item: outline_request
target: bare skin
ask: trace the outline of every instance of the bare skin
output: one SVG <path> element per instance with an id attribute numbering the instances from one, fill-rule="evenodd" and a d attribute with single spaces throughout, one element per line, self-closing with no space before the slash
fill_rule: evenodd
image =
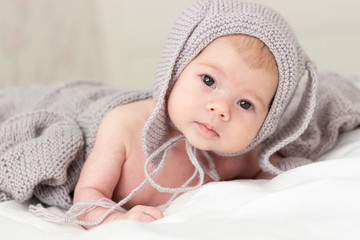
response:
<path id="1" fill-rule="evenodd" d="M 154 108 L 152 99 L 141 101 L 117 107 L 105 115 L 99 127 L 93 149 L 82 170 L 74 195 L 74 204 L 81 201 L 107 198 L 117 201 L 125 197 L 145 179 L 143 168 L 146 159 L 142 150 L 142 141 L 141 134 L 145 123 Z M 151 186 L 147 186 L 134 196 L 124 207 L 130 210 L 125 214 L 115 211 L 108 216 L 104 222 L 108 222 L 120 219 L 127 219 L 145 222 L 151 222 L 164 216 L 156 206 L 164 203 L 169 199 L 170 194 L 160 193 Z M 227 180 L 243 178 L 271 178 L 272 176 L 260 170 L 257 163 L 257 154 L 258 148 L 257 148 L 244 155 L 233 159 L 229 158 L 214 157 L 216 168 L 222 180 Z M 180 143 L 169 151 L 167 163 L 164 168 L 155 179 L 159 183 L 168 187 L 178 187 L 186 181 L 192 174 L 194 170 L 186 154 L 184 143 Z M 82 216 L 81 220 L 89 221 L 98 219 L 107 209 L 99 207 L 89 213 Z M 207 175 L 204 183 L 212 181 Z M 137 121 L 127 121 L 131 118 Z M 279 156 L 274 156 L 274 162 Z M 178 172 L 180 166 L 182 171 Z"/>
<path id="2" fill-rule="evenodd" d="M 225 153 L 237 153 L 245 149 L 254 139 L 266 118 L 272 100 L 275 94 L 278 82 L 278 74 L 260 67 L 256 68 L 250 67 L 227 37 L 217 39 L 210 44 L 194 59 L 187 66 L 180 75 L 170 93 L 167 103 L 167 109 L 171 120 L 178 130 L 169 127 L 169 138 L 180 134 L 184 135 L 188 142 L 197 149 Z M 83 167 L 74 195 L 74 203 L 87 200 L 97 200 L 103 198 L 111 199 L 117 202 L 123 199 L 145 179 L 144 170 L 144 165 L 146 161 L 142 147 L 142 129 L 155 108 L 152 98 L 117 107 L 105 115 L 98 129 L 93 149 Z M 105 222 L 121 219 L 129 219 L 144 222 L 150 222 L 163 217 L 162 211 L 155 207 L 167 202 L 171 195 L 167 193 L 161 193 L 149 185 L 140 191 L 127 203 L 123 207 L 129 210 L 126 214 L 114 211 L 106 218 Z M 258 165 L 257 158 L 260 144 L 249 152 L 240 156 L 229 158 L 213 154 L 214 163 L 222 181 L 235 179 L 268 178 L 273 177 L 261 171 Z M 185 148 L 184 142 L 180 142 L 168 152 L 166 165 L 155 178 L 156 182 L 165 187 L 179 187 L 193 175 L 194 168 L 190 161 Z M 97 219 L 104 214 L 107 209 L 99 207 L 81 217 L 81 220 L 92 221 Z M 275 162 L 279 160 L 281 156 L 275 155 L 269 160 Z M 212 181 L 209 176 L 205 176 L 204 183 Z M 195 179 L 189 185 L 195 185 L 199 179 Z M 205 164 L 204 157 L 200 155 L 200 160 Z"/>

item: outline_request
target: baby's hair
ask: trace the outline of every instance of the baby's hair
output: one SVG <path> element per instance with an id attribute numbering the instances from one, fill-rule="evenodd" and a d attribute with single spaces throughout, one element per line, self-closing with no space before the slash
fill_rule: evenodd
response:
<path id="1" fill-rule="evenodd" d="M 227 36 L 231 43 L 233 43 L 245 61 L 250 67 L 255 69 L 264 68 L 265 70 L 275 74 L 278 76 L 278 67 L 274 56 L 270 50 L 262 41 L 255 37 L 247 35 L 241 34 L 235 34 Z"/>

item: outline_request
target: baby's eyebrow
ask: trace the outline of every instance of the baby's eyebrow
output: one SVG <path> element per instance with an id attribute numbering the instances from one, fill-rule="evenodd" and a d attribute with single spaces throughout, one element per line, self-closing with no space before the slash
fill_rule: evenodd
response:
<path id="1" fill-rule="evenodd" d="M 199 64 L 209 68 L 211 68 L 223 74 L 225 73 L 221 70 L 221 68 L 214 64 L 201 62 L 199 63 L 197 64 Z"/>
<path id="2" fill-rule="evenodd" d="M 250 90 L 250 95 L 252 95 L 252 97 L 256 99 L 257 102 L 261 105 L 262 105 L 263 108 L 266 108 L 266 105 L 262 98 L 255 92 L 251 91 Z"/>

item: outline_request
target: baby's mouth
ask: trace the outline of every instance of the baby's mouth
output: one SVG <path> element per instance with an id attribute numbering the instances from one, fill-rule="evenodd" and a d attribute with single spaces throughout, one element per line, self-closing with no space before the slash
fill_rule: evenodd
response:
<path id="1" fill-rule="evenodd" d="M 204 123 L 196 122 L 197 125 L 202 134 L 206 135 L 204 136 L 213 137 L 219 137 L 219 135 L 216 131 L 215 127 L 210 124 L 206 123 Z"/>

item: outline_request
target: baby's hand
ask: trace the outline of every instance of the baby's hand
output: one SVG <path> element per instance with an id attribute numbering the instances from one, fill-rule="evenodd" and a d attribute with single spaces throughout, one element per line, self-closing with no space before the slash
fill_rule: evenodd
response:
<path id="1" fill-rule="evenodd" d="M 163 217 L 163 214 L 161 210 L 155 207 L 144 206 L 142 205 L 137 205 L 124 214 L 121 213 L 117 214 L 112 214 L 110 215 L 108 220 L 111 221 L 121 219 L 126 219 L 131 220 L 148 223 L 159 219 Z"/>

